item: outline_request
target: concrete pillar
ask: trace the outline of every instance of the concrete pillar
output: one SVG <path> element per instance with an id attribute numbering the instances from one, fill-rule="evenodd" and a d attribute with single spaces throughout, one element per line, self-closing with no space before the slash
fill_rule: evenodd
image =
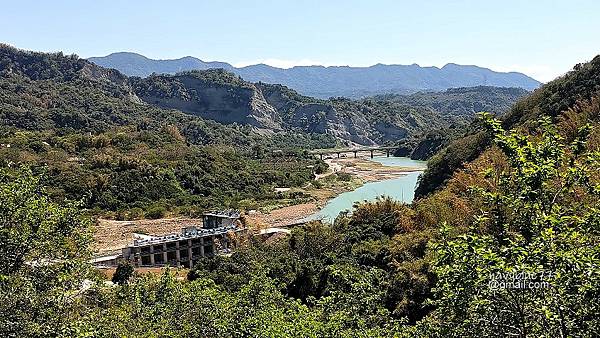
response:
<path id="1" fill-rule="evenodd" d="M 132 252 L 132 256 L 134 261 L 134 266 L 139 267 L 141 264 L 141 248 L 137 247 L 139 248 L 133 248 Z"/>
<path id="2" fill-rule="evenodd" d="M 203 258 L 205 256 L 204 249 L 204 238 L 201 238 L 200 243 L 200 254 Z"/>
<path id="3" fill-rule="evenodd" d="M 152 244 L 150 247 L 150 262 L 151 266 L 154 266 L 155 265 L 154 252 L 154 247 Z"/>
<path id="4" fill-rule="evenodd" d="M 188 263 L 190 268 L 193 268 L 193 263 L 192 254 L 193 256 L 192 247 L 192 241 L 190 238 L 188 241 L 188 259 L 189 263 Z"/>
<path id="5" fill-rule="evenodd" d="M 162 251 L 163 259 L 163 264 L 167 264 L 167 244 L 165 243 L 163 243 L 163 253 Z"/>
<path id="6" fill-rule="evenodd" d="M 176 264 L 178 267 L 181 266 L 181 261 L 180 248 L 179 241 L 177 241 L 176 246 Z"/>

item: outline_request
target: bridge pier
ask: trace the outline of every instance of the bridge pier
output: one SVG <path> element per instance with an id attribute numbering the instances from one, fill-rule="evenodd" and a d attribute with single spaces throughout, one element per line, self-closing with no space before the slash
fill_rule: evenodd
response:
<path id="1" fill-rule="evenodd" d="M 341 158 L 343 153 L 345 158 L 347 153 L 354 153 L 354 158 L 358 158 L 358 152 L 370 152 L 370 157 L 374 159 L 375 153 L 377 151 L 381 152 L 385 151 L 386 157 L 393 156 L 394 152 L 397 148 L 392 146 L 376 146 L 374 147 L 350 148 L 346 148 L 324 149 L 320 149 L 309 151 L 309 153 L 315 156 L 318 155 L 322 161 L 326 156 L 332 156 L 336 153 L 337 158 Z"/>

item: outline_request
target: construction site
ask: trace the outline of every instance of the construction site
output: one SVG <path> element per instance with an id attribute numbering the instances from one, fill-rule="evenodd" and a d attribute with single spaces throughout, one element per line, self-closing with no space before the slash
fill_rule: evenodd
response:
<path id="1" fill-rule="evenodd" d="M 114 267 L 121 261 L 128 261 L 136 267 L 161 267 L 166 266 L 191 268 L 198 259 L 219 254 L 229 254 L 234 247 L 233 238 L 245 233 L 247 229 L 241 222 L 239 212 L 231 210 L 218 212 L 206 213 L 202 216 L 202 225 L 183 227 L 180 233 L 175 233 L 163 235 L 152 235 L 137 233 L 133 233 L 133 241 L 121 249 L 122 252 L 95 258 L 91 262 L 98 267 Z"/>

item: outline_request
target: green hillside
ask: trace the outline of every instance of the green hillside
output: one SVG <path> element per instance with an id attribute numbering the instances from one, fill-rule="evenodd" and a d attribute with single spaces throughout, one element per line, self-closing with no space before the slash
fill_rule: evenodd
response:
<path id="1" fill-rule="evenodd" d="M 518 101 L 507 113 L 502 122 L 504 128 L 527 128 L 541 116 L 551 116 L 555 122 L 557 117 L 569 109 L 575 107 L 578 102 L 584 102 L 598 95 L 600 88 L 600 56 L 596 56 L 591 62 L 575 66 L 573 70 L 565 75 L 544 85 L 531 94 Z M 491 143 L 491 136 L 483 132 L 479 123 L 475 122 L 464 137 L 455 140 L 433 157 L 428 163 L 428 167 L 421 179 L 416 191 L 417 196 L 423 196 L 443 186 L 455 171 L 463 167 L 464 163 L 471 161 L 478 157 Z"/>
<path id="2" fill-rule="evenodd" d="M 356 117 L 418 126 L 434 108 L 411 107 L 419 102 L 426 107 L 440 101 L 423 93 L 411 98 L 313 100 L 282 87 L 260 84 L 237 86 L 236 78 L 223 71 L 162 77 L 143 84 L 70 56 L 25 52 L 2 46 L 0 64 L 0 113 L 3 121 L 0 136 L 0 335 L 10 337 L 517 337 L 600 337 L 600 56 L 550 83 L 514 105 L 501 121 L 486 112 L 468 126 L 467 136 L 454 140 L 431 160 L 421 184 L 431 190 L 409 205 L 386 198 L 355 204 L 351 213 L 342 213 L 331 223 L 316 221 L 292 228 L 289 234 L 266 239 L 249 233 L 230 238 L 239 246 L 229 254 L 203 258 L 189 271 L 168 268 L 157 273 L 134 272 L 123 262 L 112 285 L 90 263 L 90 213 L 107 213 L 118 218 L 160 217 L 169 212 L 194 215 L 210 207 L 255 207 L 284 200 L 302 201 L 303 194 L 274 195 L 274 186 L 304 186 L 325 164 L 300 149 L 333 145 L 343 135 L 317 132 L 331 117 L 351 123 Z M 252 124 L 218 123 L 193 114 L 200 97 L 216 91 L 224 104 L 207 103 L 215 117 L 247 103 L 257 109 L 249 120 L 262 124 L 264 102 L 281 118 L 279 131 Z M 469 99 L 469 88 L 443 93 L 444 110 Z M 429 142 L 445 142 L 455 134 L 429 132 Z M 458 104 L 454 115 L 470 116 L 473 108 Z M 187 102 L 193 105 L 188 113 L 167 108 Z M 403 104 L 408 109 L 394 115 Z"/>
<path id="3" fill-rule="evenodd" d="M 208 119 L 227 124 L 235 123 L 273 131 L 289 131 L 330 135 L 342 143 L 368 145 L 395 143 L 399 140 L 419 141 L 429 132 L 442 130 L 446 133 L 451 128 L 460 128 L 472 121 L 478 111 L 485 110 L 500 114 L 505 112 L 519 98 L 526 94 L 526 90 L 515 88 L 483 87 L 460 88 L 439 92 L 418 93 L 411 95 L 388 95 L 358 100 L 342 98 L 317 99 L 301 95 L 285 86 L 260 83 L 253 84 L 223 70 L 212 70 L 185 72 L 174 75 L 155 75 L 145 78 L 131 78 L 135 94 L 147 103 L 170 109 L 176 109 Z"/>
<path id="4" fill-rule="evenodd" d="M 232 125 L 227 126 L 178 111 L 162 109 L 142 102 L 135 94 L 128 79 L 116 71 L 106 70 L 74 56 L 27 52 L 4 46 L 0 50 L 0 164 L 3 168 L 27 165 L 45 173 L 54 198 L 84 199 L 87 208 L 95 209 L 94 213 L 113 212 L 138 217 L 152 210 L 180 212 L 198 212 L 205 208 L 231 206 L 244 201 L 252 206 L 259 200 L 266 204 L 277 197 L 273 192 L 273 186 L 300 186 L 314 177 L 310 166 L 320 166 L 318 162 L 298 149 L 330 147 L 335 145 L 333 138 L 322 135 L 311 135 L 306 133 L 260 134 L 248 126 Z M 284 149 L 283 155 L 273 156 L 268 149 Z"/>

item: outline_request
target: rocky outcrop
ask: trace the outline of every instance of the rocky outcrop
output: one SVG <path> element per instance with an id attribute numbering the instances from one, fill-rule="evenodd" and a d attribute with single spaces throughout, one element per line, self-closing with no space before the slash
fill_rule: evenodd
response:
<path id="1" fill-rule="evenodd" d="M 221 70 L 206 70 L 182 73 L 175 75 L 154 75 L 147 78 L 132 78 L 131 81 L 136 94 L 146 103 L 183 111 L 222 123 L 248 125 L 267 132 L 282 130 L 331 135 L 344 144 L 371 145 L 393 143 L 407 139 L 415 140 L 415 157 L 421 159 L 428 157 L 443 144 L 444 140 L 426 139 L 419 147 L 417 139 L 432 131 L 447 128 L 451 125 L 465 125 L 474 118 L 477 106 L 495 113 L 506 104 L 517 99 L 525 91 L 506 88 L 479 87 L 470 89 L 457 89 L 436 93 L 420 93 L 407 96 L 395 95 L 376 97 L 363 100 L 336 98 L 325 100 L 304 96 L 284 86 L 261 83 L 250 83 L 231 73 Z"/>
<path id="2" fill-rule="evenodd" d="M 144 102 L 165 108 L 176 109 L 208 119 L 214 120 L 221 123 L 230 124 L 234 123 L 253 126 L 260 129 L 282 130 L 281 119 L 276 109 L 267 103 L 261 92 L 253 84 L 246 83 L 242 86 L 234 83 L 210 81 L 194 73 L 171 76 L 159 76 L 136 80 L 136 93 Z"/>

